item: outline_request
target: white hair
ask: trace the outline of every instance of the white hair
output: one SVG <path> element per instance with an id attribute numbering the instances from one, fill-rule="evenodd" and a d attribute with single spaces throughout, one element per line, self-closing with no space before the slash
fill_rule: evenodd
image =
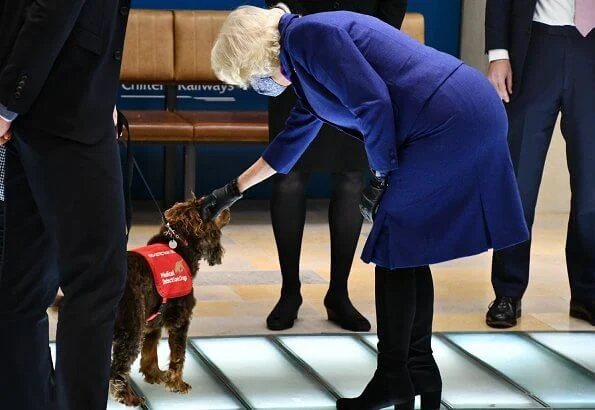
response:
<path id="1" fill-rule="evenodd" d="M 283 14 L 290 13 L 289 8 L 282 2 L 270 9 L 265 9 L 252 6 L 243 6 L 231 12 L 225 21 L 211 52 L 211 65 L 216 76 L 223 82 L 247 88 L 252 77 L 271 75 L 280 65 L 279 57 L 280 51 L 280 36 L 278 25 Z"/>

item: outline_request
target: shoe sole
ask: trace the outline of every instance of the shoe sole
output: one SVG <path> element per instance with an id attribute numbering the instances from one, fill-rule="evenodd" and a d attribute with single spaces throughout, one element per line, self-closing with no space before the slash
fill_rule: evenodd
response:
<path id="1" fill-rule="evenodd" d="M 486 323 L 489 327 L 503 329 L 510 328 L 516 326 L 518 323 L 517 318 L 518 320 L 521 316 L 522 311 L 520 309 L 516 314 L 516 318 L 510 321 L 492 320 L 488 318 L 486 318 Z"/>

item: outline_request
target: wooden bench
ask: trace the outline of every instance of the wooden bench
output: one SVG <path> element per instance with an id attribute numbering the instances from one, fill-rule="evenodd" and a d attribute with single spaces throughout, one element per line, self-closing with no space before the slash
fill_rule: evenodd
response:
<path id="1" fill-rule="evenodd" d="M 128 84 L 161 84 L 165 86 L 165 99 L 162 110 L 148 110 L 124 111 L 130 123 L 131 135 L 134 142 L 165 145 L 165 167 L 164 202 L 167 207 L 175 201 L 174 189 L 176 162 L 175 147 L 184 145 L 184 194 L 187 198 L 196 186 L 196 143 L 267 143 L 269 139 L 268 130 L 267 112 L 199 111 L 178 111 L 176 103 L 178 85 L 200 84 L 220 84 L 210 68 L 210 51 L 228 11 L 131 10 L 126 38 L 121 76 L 121 82 Z M 422 42 L 424 41 L 424 20 L 422 15 L 417 13 L 407 13 L 402 30 Z"/>

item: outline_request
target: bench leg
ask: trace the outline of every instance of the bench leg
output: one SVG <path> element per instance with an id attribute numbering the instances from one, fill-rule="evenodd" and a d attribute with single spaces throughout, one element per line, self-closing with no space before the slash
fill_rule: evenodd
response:
<path id="1" fill-rule="evenodd" d="M 175 192 L 176 170 L 176 146 L 165 145 L 165 150 L 164 185 L 164 205 L 166 209 L 172 206 L 175 202 Z"/>
<path id="2" fill-rule="evenodd" d="M 185 199 L 189 199 L 195 191 L 196 187 L 196 146 L 193 144 L 186 144 L 185 147 L 184 174 L 184 193 Z"/>

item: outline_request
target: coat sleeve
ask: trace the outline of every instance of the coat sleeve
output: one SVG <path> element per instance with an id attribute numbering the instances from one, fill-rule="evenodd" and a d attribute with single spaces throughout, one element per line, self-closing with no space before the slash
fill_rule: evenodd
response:
<path id="1" fill-rule="evenodd" d="M 380 19 L 396 28 L 400 29 L 402 25 L 406 12 L 408 0 L 380 0 L 378 7 L 378 16 Z"/>
<path id="2" fill-rule="evenodd" d="M 290 113 L 287 121 L 284 130 L 279 133 L 267 147 L 262 156 L 265 161 L 274 169 L 279 173 L 286 174 L 291 170 L 310 144 L 318 134 L 323 124 L 321 120 L 305 109 L 299 100 Z"/>
<path id="3" fill-rule="evenodd" d="M 512 7 L 512 0 L 487 0 L 486 6 L 485 25 L 485 30 L 486 54 L 489 50 L 500 49 L 510 50 L 510 44 L 511 19 Z"/>
<path id="4" fill-rule="evenodd" d="M 319 86 L 336 96 L 347 109 L 352 113 L 359 123 L 359 130 L 363 137 L 369 164 L 375 171 L 386 173 L 397 169 L 395 111 L 387 85 L 362 54 L 348 33 L 342 28 L 316 23 L 298 25 L 289 35 L 287 42 L 290 46 L 290 53 L 316 80 Z"/>
<path id="5" fill-rule="evenodd" d="M 0 74 L 0 101 L 10 110 L 19 114 L 27 112 L 39 94 L 46 80 L 59 53 L 62 49 L 76 22 L 86 0 L 37 0 L 32 2 L 25 15 L 25 18 L 11 51 Z"/>

